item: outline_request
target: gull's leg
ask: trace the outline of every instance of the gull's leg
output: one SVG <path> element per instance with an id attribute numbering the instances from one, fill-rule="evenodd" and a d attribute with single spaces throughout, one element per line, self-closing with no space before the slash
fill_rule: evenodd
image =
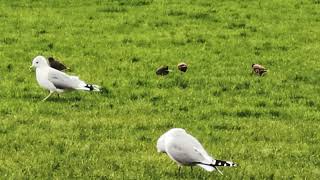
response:
<path id="1" fill-rule="evenodd" d="M 56 91 L 57 93 L 58 98 L 60 98 L 60 93 L 64 92 L 62 91 L 64 90 L 58 90 Z"/>
<path id="2" fill-rule="evenodd" d="M 191 172 L 193 172 L 193 166 L 189 166 L 191 167 Z"/>
<path id="3" fill-rule="evenodd" d="M 50 91 L 49 95 L 42 100 L 42 102 L 43 102 L 49 98 L 53 93 L 53 91 Z"/>
<path id="4" fill-rule="evenodd" d="M 223 174 L 218 168 L 214 166 L 215 170 L 216 169 L 222 176 Z"/>
<path id="5" fill-rule="evenodd" d="M 178 173 L 176 170 L 175 175 L 175 176 L 179 176 L 180 174 L 181 167 L 182 166 L 178 165 Z"/>

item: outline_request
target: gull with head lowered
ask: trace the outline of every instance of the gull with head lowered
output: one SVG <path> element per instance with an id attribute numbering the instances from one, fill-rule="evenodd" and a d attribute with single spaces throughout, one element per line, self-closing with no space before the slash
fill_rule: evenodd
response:
<path id="1" fill-rule="evenodd" d="M 203 147 L 198 140 L 191 135 L 187 133 L 184 129 L 178 128 L 173 128 L 168 131 L 159 138 L 157 142 L 157 148 L 158 152 L 166 153 L 171 159 L 177 163 L 179 167 L 179 172 L 182 165 L 183 166 L 199 166 L 204 169 L 208 171 L 212 171 L 216 170 L 222 174 L 222 172 L 216 166 L 228 166 L 230 167 L 238 165 L 230 161 L 218 160 L 214 159 L 213 157 L 209 155 Z"/>
<path id="2" fill-rule="evenodd" d="M 50 97 L 54 92 L 60 93 L 69 90 L 74 90 L 95 91 L 100 91 L 100 87 L 96 85 L 88 84 L 81 80 L 76 76 L 71 76 L 63 72 L 57 70 L 50 67 L 47 60 L 42 56 L 38 56 L 33 59 L 32 66 L 29 68 L 35 68 L 36 70 L 36 78 L 38 83 L 41 87 L 50 91 L 50 94 L 41 101 L 44 101 Z"/>

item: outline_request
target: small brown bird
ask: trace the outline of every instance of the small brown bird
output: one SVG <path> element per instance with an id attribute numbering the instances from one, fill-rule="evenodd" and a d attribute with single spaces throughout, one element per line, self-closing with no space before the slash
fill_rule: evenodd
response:
<path id="1" fill-rule="evenodd" d="M 168 66 L 163 66 L 159 67 L 156 71 L 156 74 L 158 75 L 165 76 L 163 75 L 168 75 L 171 70 L 169 70 Z"/>
<path id="2" fill-rule="evenodd" d="M 265 74 L 267 71 L 267 69 L 261 65 L 257 64 L 252 64 L 252 73 L 254 73 L 261 76 Z"/>
<path id="3" fill-rule="evenodd" d="M 188 68 L 186 63 L 179 63 L 177 66 L 180 71 L 185 72 L 187 71 L 187 67 Z"/>
<path id="4" fill-rule="evenodd" d="M 51 67 L 60 71 L 69 70 L 69 68 L 68 68 L 63 64 L 57 60 L 52 57 L 49 57 L 48 59 L 50 67 Z"/>

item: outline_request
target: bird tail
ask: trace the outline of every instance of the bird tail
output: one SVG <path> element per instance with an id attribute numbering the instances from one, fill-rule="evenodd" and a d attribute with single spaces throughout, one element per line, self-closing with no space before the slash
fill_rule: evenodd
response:
<path id="1" fill-rule="evenodd" d="M 208 171 L 212 172 L 210 171 L 216 170 L 221 174 L 223 175 L 223 173 L 216 167 L 219 166 L 233 167 L 237 166 L 237 164 L 233 162 L 229 161 L 219 160 L 213 160 L 213 163 L 212 164 L 198 163 L 196 164 L 201 167 L 207 171 Z"/>
<path id="2" fill-rule="evenodd" d="M 91 91 L 95 91 L 99 92 L 100 90 L 100 86 L 96 85 L 83 83 L 83 84 L 80 85 L 76 88 L 74 88 L 78 90 Z"/>
<path id="3" fill-rule="evenodd" d="M 78 78 L 80 77 L 74 76 L 69 77 L 72 79 L 74 83 L 73 88 L 77 90 L 92 91 L 100 91 L 100 89 L 101 87 L 97 85 L 92 84 L 88 84 L 83 81 Z"/>
<path id="4" fill-rule="evenodd" d="M 90 91 L 98 91 L 99 93 L 100 89 L 100 86 L 92 84 L 87 84 L 85 85 L 83 90 Z"/>
<path id="5" fill-rule="evenodd" d="M 216 170 L 222 175 L 224 174 L 216 167 L 219 166 L 231 167 L 235 167 L 238 165 L 235 163 L 230 161 L 218 160 L 214 160 L 214 163 L 212 165 L 215 169 Z"/>
<path id="6" fill-rule="evenodd" d="M 237 166 L 237 164 L 233 162 L 229 161 L 219 160 L 213 160 L 212 166 L 222 166 L 233 167 Z"/>

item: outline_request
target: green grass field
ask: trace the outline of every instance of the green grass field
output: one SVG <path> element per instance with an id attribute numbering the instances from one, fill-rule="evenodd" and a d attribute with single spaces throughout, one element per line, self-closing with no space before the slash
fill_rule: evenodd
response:
<path id="1" fill-rule="evenodd" d="M 320 62 L 320 0 L 239 0 L 235 1 L 201 0 L 97 0 L 87 1 L 65 0 L 1 0 L 0 8 L 0 179 L 43 178 L 66 179 L 74 177 L 82 178 L 123 179 L 317 179 L 320 175 Z M 177 174 L 178 167 L 166 155 L 157 153 L 155 145 L 159 136 L 172 127 L 182 127 L 199 139 L 210 154 L 219 159 L 232 160 L 241 166 L 234 168 L 221 168 L 225 176 L 214 172 L 210 173 L 198 168 L 183 168 L 181 174 Z M 52 56 L 61 60 L 71 68 L 73 73 L 88 82 L 103 85 L 105 89 L 104 93 L 71 92 L 53 96 L 45 102 L 39 102 L 49 93 L 38 86 L 34 72 L 29 71 L 32 60 L 36 55 Z M 265 65 L 269 70 L 266 76 L 260 77 L 250 74 L 252 62 Z M 155 76 L 155 69 L 162 65 L 168 65 L 175 71 L 164 77 Z M 190 66 L 186 74 L 177 71 L 176 66 L 180 62 L 185 62 Z"/>

